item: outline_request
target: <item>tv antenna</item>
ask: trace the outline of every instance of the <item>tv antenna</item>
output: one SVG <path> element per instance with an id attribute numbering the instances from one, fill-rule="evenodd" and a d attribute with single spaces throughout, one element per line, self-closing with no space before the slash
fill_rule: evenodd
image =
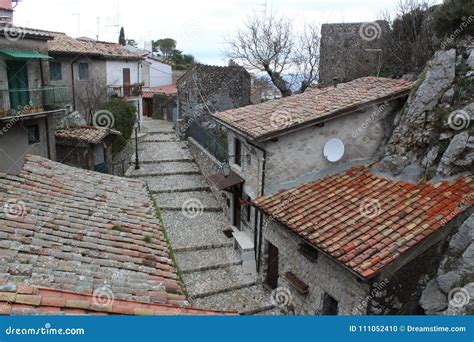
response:
<path id="1" fill-rule="evenodd" d="M 77 16 L 77 37 L 80 37 L 81 35 L 80 18 L 80 14 L 79 12 L 77 13 L 73 13 L 72 16 Z"/>

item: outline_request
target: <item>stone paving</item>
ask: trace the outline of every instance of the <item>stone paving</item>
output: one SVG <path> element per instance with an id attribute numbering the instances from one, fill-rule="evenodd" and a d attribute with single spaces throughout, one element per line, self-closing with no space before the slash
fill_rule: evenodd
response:
<path id="1" fill-rule="evenodd" d="M 271 303 L 269 292 L 256 282 L 256 276 L 245 275 L 242 271 L 242 262 L 233 247 L 233 239 L 226 236 L 223 231 L 231 229 L 228 221 L 189 151 L 185 142 L 180 141 L 174 132 L 170 122 L 145 118 L 142 132 L 146 133 L 139 141 L 139 157 L 141 166 L 139 170 L 134 169 L 135 156 L 132 156 L 131 164 L 126 176 L 140 179 L 146 182 L 162 212 L 162 217 L 172 245 L 178 265 L 182 272 L 185 285 L 192 305 L 201 308 L 227 310 L 236 310 L 244 314 L 274 314 L 275 310 Z"/>

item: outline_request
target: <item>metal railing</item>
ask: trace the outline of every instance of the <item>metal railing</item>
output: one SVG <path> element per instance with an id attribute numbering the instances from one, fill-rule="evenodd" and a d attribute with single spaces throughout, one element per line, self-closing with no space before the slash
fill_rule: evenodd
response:
<path id="1" fill-rule="evenodd" d="M 135 83 L 137 84 L 123 85 L 109 85 L 108 88 L 108 95 L 109 99 L 114 98 L 118 98 L 137 97 L 141 96 L 143 91 L 143 85 L 139 83 Z"/>
<path id="2" fill-rule="evenodd" d="M 63 108 L 71 102 L 70 100 L 69 91 L 70 87 L 66 86 L 46 86 L 41 88 L 14 89 L 0 90 L 0 117 L 15 115 L 19 113 L 23 115 L 35 113 L 55 110 Z"/>
<path id="3" fill-rule="evenodd" d="M 226 161 L 228 158 L 228 147 L 227 134 L 224 132 L 219 132 L 218 129 L 214 129 L 204 128 L 203 125 L 196 122 L 189 122 L 187 129 L 186 134 L 194 139 L 219 161 L 222 162 Z"/>

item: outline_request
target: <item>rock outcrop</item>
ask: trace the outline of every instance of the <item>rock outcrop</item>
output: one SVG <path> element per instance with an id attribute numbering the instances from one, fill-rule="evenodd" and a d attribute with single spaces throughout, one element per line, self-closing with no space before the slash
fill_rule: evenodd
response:
<path id="1" fill-rule="evenodd" d="M 422 294 L 420 303 L 426 314 L 431 315 L 455 315 L 472 314 L 474 311 L 474 215 L 471 215 L 459 229 L 457 233 L 451 239 L 449 246 L 439 267 L 435 278 L 430 280 Z"/>
<path id="2" fill-rule="evenodd" d="M 474 116 L 474 99 L 469 97 L 469 93 L 473 89 L 465 89 L 473 84 L 465 74 L 466 67 L 472 69 L 474 57 L 474 48 L 467 51 L 453 48 L 447 51 L 438 51 L 428 64 L 416 83 L 404 109 L 395 120 L 393 133 L 387 144 L 381 161 L 374 169 L 381 172 L 387 173 L 407 181 L 414 182 L 435 177 L 441 178 L 448 177 L 465 172 L 472 172 L 472 166 L 474 159 L 474 139 L 471 127 Z"/>

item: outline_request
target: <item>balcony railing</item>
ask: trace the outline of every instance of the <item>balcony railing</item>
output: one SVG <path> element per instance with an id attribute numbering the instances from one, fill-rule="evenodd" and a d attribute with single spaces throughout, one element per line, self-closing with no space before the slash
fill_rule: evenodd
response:
<path id="1" fill-rule="evenodd" d="M 24 115 L 49 111 L 55 110 L 63 108 L 70 103 L 69 92 L 71 87 L 65 86 L 46 86 L 46 87 L 31 89 L 18 89 L 0 90 L 0 117 L 19 115 Z"/>
<path id="2" fill-rule="evenodd" d="M 124 85 L 109 85 L 108 88 L 108 97 L 111 98 L 119 98 L 138 97 L 142 95 L 143 85 L 142 83 L 134 83 L 136 84 Z"/>

